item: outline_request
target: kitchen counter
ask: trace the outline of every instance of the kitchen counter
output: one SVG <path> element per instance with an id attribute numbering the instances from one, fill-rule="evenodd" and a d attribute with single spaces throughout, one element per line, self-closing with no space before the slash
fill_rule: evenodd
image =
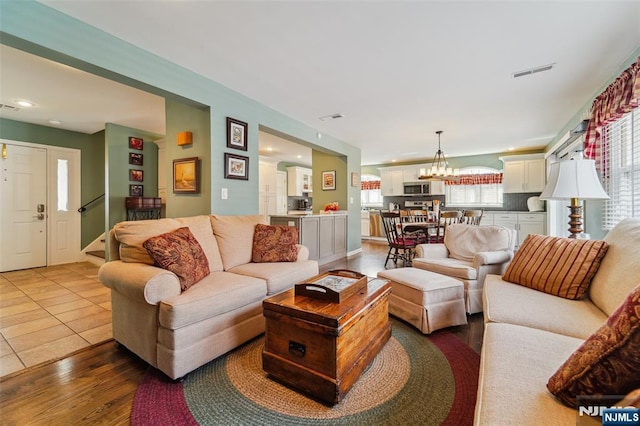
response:
<path id="1" fill-rule="evenodd" d="M 339 211 L 332 214 L 276 215 L 270 215 L 270 224 L 275 225 L 295 226 L 298 230 L 298 242 L 308 248 L 309 252 L 309 259 L 317 260 L 320 265 L 346 257 L 347 243 L 347 211 Z"/>

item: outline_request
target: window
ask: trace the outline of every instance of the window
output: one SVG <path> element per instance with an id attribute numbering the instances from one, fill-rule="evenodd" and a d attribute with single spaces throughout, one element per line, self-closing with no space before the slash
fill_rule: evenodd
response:
<path id="1" fill-rule="evenodd" d="M 57 211 L 68 211 L 68 204 L 69 196 L 68 192 L 69 188 L 68 181 L 68 176 L 69 172 L 68 167 L 68 160 L 58 159 L 57 162 Z"/>
<path id="2" fill-rule="evenodd" d="M 633 217 L 640 217 L 640 109 L 636 109 L 624 115 L 618 120 L 603 127 L 602 142 L 602 154 L 599 159 L 599 169 L 602 175 L 603 187 L 611 198 L 604 203 L 603 222 L 603 229 L 610 230 L 624 218 Z"/>
<path id="3" fill-rule="evenodd" d="M 445 194 L 447 202 L 447 206 L 454 207 L 501 207 L 503 203 L 503 193 L 502 176 L 501 172 L 495 169 L 483 167 L 473 167 L 460 169 L 460 181 L 455 183 L 448 183 L 445 187 Z"/>
<path id="4" fill-rule="evenodd" d="M 373 175 L 362 175 L 361 180 L 361 207 L 381 207 L 383 204 L 383 200 L 381 191 L 380 186 L 380 177 Z"/>

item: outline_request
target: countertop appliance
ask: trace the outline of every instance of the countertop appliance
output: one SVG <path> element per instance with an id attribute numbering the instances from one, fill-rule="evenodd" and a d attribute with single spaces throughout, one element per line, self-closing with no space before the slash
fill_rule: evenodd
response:
<path id="1" fill-rule="evenodd" d="M 304 211 L 311 210 L 312 208 L 311 203 L 308 198 L 307 200 L 305 197 L 305 199 L 301 199 L 297 200 L 297 209 L 300 210 Z"/>

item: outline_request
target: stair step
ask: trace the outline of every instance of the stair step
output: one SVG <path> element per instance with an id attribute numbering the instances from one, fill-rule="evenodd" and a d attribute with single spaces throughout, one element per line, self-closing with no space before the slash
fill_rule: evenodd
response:
<path id="1" fill-rule="evenodd" d="M 87 251 L 86 254 L 91 255 L 104 259 L 106 259 L 106 255 L 105 250 L 96 250 L 92 251 Z"/>

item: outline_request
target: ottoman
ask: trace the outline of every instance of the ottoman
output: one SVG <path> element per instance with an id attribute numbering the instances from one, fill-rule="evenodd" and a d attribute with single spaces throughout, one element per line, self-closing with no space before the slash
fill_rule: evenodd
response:
<path id="1" fill-rule="evenodd" d="M 459 281 L 453 278 L 436 273 L 411 267 L 381 271 L 377 274 L 379 278 L 384 278 L 390 281 L 392 290 L 389 296 L 389 312 L 415 326 L 424 334 L 428 334 L 436 330 L 451 326 L 467 324 L 464 294 L 464 285 Z"/>

